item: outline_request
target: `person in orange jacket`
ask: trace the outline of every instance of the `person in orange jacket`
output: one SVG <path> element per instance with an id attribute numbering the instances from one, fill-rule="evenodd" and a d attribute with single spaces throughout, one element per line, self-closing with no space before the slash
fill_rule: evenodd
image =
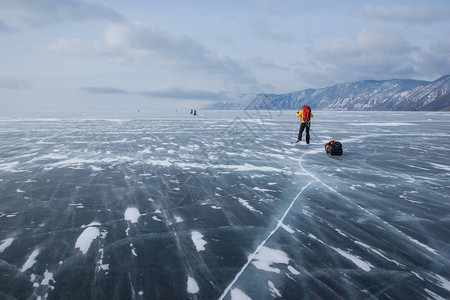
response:
<path id="1" fill-rule="evenodd" d="M 304 105 L 302 109 L 302 110 L 297 112 L 297 117 L 301 117 L 301 122 L 297 143 L 302 140 L 302 135 L 305 128 L 306 126 L 306 143 L 309 144 L 310 142 L 310 129 L 311 119 L 313 116 L 311 109 L 308 105 Z"/>

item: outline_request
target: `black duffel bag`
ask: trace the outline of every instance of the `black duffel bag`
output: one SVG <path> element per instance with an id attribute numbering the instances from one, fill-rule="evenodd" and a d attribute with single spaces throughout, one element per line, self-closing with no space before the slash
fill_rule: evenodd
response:
<path id="1" fill-rule="evenodd" d="M 342 145 L 341 143 L 332 139 L 327 143 L 325 145 L 325 150 L 328 155 L 341 155 L 343 154 Z"/>

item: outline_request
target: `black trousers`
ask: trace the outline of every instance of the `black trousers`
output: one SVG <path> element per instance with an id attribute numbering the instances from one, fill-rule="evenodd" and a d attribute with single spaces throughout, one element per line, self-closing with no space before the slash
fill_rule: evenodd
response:
<path id="1" fill-rule="evenodd" d="M 308 145 L 310 141 L 310 123 L 308 122 L 303 122 L 305 123 L 301 123 L 301 124 L 298 136 L 298 140 L 301 141 L 302 139 L 302 135 L 305 128 L 306 126 L 306 141 Z"/>

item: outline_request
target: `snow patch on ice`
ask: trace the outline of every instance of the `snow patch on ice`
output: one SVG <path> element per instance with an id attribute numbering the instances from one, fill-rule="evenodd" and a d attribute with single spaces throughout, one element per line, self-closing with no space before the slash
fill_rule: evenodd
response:
<path id="1" fill-rule="evenodd" d="M 335 227 L 335 231 L 336 231 L 341 235 L 347 237 L 349 236 L 340 230 L 336 228 Z"/>
<path id="2" fill-rule="evenodd" d="M 433 298 L 431 299 L 438 300 L 446 300 L 446 299 L 442 297 L 437 294 L 426 288 L 423 290 L 429 295 Z"/>
<path id="3" fill-rule="evenodd" d="M 270 294 L 274 297 L 279 297 L 281 298 L 282 296 L 280 292 L 275 286 L 273 282 L 269 280 L 268 283 L 269 288 L 270 288 L 269 290 Z"/>
<path id="4" fill-rule="evenodd" d="M 409 240 L 424 248 L 430 252 L 436 255 L 439 255 L 437 251 L 434 249 L 418 241 L 411 237 L 409 237 Z"/>
<path id="5" fill-rule="evenodd" d="M 417 125 L 413 123 L 401 122 L 379 122 L 375 123 L 367 122 L 365 123 L 350 123 L 347 125 L 360 126 L 406 126 Z"/>
<path id="6" fill-rule="evenodd" d="M 325 245 L 325 243 L 324 243 L 314 235 L 310 233 L 308 233 L 308 236 L 313 239 L 320 242 Z"/>
<path id="7" fill-rule="evenodd" d="M 281 160 L 286 158 L 286 156 L 284 155 L 272 153 L 260 153 L 263 155 L 276 158 L 276 159 L 280 159 Z"/>
<path id="8" fill-rule="evenodd" d="M 398 266 L 400 267 L 404 267 L 405 266 L 396 261 L 385 256 L 381 251 L 381 250 L 374 249 L 374 248 L 359 241 L 353 241 L 357 244 L 361 246 L 378 255 L 388 261 L 392 262 Z"/>
<path id="9" fill-rule="evenodd" d="M 44 277 L 41 283 L 41 285 L 48 285 L 50 284 L 50 280 L 55 281 L 53 277 L 53 273 L 52 273 L 47 270 L 45 270 L 44 275 Z"/>
<path id="10" fill-rule="evenodd" d="M 195 279 L 190 276 L 189 275 L 187 282 L 187 292 L 190 294 L 197 294 L 199 291 L 199 287 Z"/>
<path id="11" fill-rule="evenodd" d="M 89 167 L 92 171 L 97 172 L 105 170 L 103 168 L 92 165 L 89 166 Z"/>
<path id="12" fill-rule="evenodd" d="M 417 273 L 413 271 L 410 272 L 414 275 L 415 275 L 415 276 L 423 281 L 425 280 Z"/>
<path id="13" fill-rule="evenodd" d="M 255 175 L 251 175 L 249 176 L 253 179 L 256 178 L 262 178 L 267 176 L 268 175 L 261 174 L 257 174 Z"/>
<path id="14" fill-rule="evenodd" d="M 184 221 L 184 219 L 182 217 L 178 216 L 174 216 L 175 221 L 176 223 L 180 223 Z"/>
<path id="15" fill-rule="evenodd" d="M 438 281 L 438 285 L 442 287 L 444 289 L 450 292 L 450 281 L 441 276 L 437 274 L 429 274 L 433 277 Z"/>
<path id="16" fill-rule="evenodd" d="M 247 171 L 253 171 L 258 172 L 256 171 L 265 172 L 271 172 L 280 173 L 285 172 L 285 170 L 278 168 L 266 166 L 257 166 L 246 163 L 243 164 L 245 165 L 218 165 L 217 168 L 232 169 L 236 171 L 244 172 Z"/>
<path id="17" fill-rule="evenodd" d="M 306 209 L 302 209 L 302 214 L 304 214 L 310 217 L 312 217 L 313 216 L 311 212 Z"/>
<path id="18" fill-rule="evenodd" d="M 250 205 L 248 201 L 238 197 L 238 201 L 245 207 L 252 211 L 256 212 L 260 214 L 264 214 L 261 211 L 257 210 L 252 206 Z"/>
<path id="19" fill-rule="evenodd" d="M 448 165 L 439 164 L 435 163 L 428 163 L 431 165 L 435 167 L 436 168 L 448 171 L 450 171 L 450 166 Z"/>
<path id="20" fill-rule="evenodd" d="M 274 249 L 269 248 L 264 246 L 254 257 L 253 265 L 258 269 L 270 272 L 280 273 L 280 269 L 270 266 L 273 264 L 289 264 L 289 258 L 286 253 L 280 250 Z"/>
<path id="21" fill-rule="evenodd" d="M 12 172 L 16 170 L 13 168 L 17 166 L 19 162 L 18 161 L 14 161 L 16 162 L 4 163 L 0 164 L 0 170 Z"/>
<path id="22" fill-rule="evenodd" d="M 258 187 L 254 187 L 253 190 L 264 192 L 275 192 L 275 190 L 265 189 L 260 188 Z"/>
<path id="23" fill-rule="evenodd" d="M 75 245 L 75 248 L 80 250 L 83 254 L 87 253 L 92 243 L 96 238 L 100 236 L 100 232 L 98 228 L 94 227 L 87 227 L 78 238 Z"/>
<path id="24" fill-rule="evenodd" d="M 300 275 L 301 273 L 297 270 L 291 266 L 288 266 L 288 270 L 294 275 Z"/>
<path id="25" fill-rule="evenodd" d="M 87 225 L 83 225 L 79 228 L 84 228 L 96 226 L 100 226 L 101 224 L 99 222 L 95 222 L 95 221 Z"/>
<path id="26" fill-rule="evenodd" d="M 281 226 L 283 229 L 292 234 L 296 232 L 288 226 L 282 223 Z"/>
<path id="27" fill-rule="evenodd" d="M 65 168 L 65 167 L 78 169 L 82 169 L 84 164 L 90 164 L 88 165 L 105 163 L 106 164 L 111 163 L 124 162 L 128 162 L 133 161 L 133 158 L 125 156 L 124 157 L 120 156 L 116 157 L 118 158 L 107 158 L 99 159 L 77 158 L 72 158 L 64 160 L 59 161 L 48 165 L 50 167 Z"/>
<path id="28" fill-rule="evenodd" d="M 361 187 L 361 185 L 357 184 L 353 184 L 355 185 L 351 185 L 350 188 L 350 189 L 355 190 L 357 190 L 357 187 Z"/>
<path id="29" fill-rule="evenodd" d="M 152 219 L 156 221 L 162 222 L 163 221 L 156 216 L 153 216 Z"/>
<path id="30" fill-rule="evenodd" d="M 169 159 L 164 160 L 148 159 L 145 161 L 147 164 L 163 166 L 165 167 L 169 167 L 173 164 L 172 163 Z"/>
<path id="31" fill-rule="evenodd" d="M 124 214 L 124 216 L 125 220 L 129 221 L 132 223 L 137 223 L 140 216 L 139 210 L 137 208 L 133 207 L 128 207 L 130 208 L 127 208 Z"/>
<path id="32" fill-rule="evenodd" d="M 204 246 L 208 243 L 204 240 L 203 241 L 203 236 L 200 232 L 196 231 L 193 231 L 191 234 L 191 238 L 198 252 L 206 250 Z"/>
<path id="33" fill-rule="evenodd" d="M 253 300 L 248 296 L 241 290 L 237 288 L 235 288 L 231 290 L 231 300 Z"/>
<path id="34" fill-rule="evenodd" d="M 342 256 L 346 258 L 351 261 L 360 268 L 367 272 L 371 271 L 374 267 L 373 265 L 368 262 L 365 261 L 360 258 L 359 257 L 341 249 L 333 247 L 330 247 L 337 252 Z"/>
<path id="35" fill-rule="evenodd" d="M 130 248 L 133 256 L 137 257 L 136 250 L 135 252 L 136 248 L 135 248 L 133 243 L 130 243 Z"/>

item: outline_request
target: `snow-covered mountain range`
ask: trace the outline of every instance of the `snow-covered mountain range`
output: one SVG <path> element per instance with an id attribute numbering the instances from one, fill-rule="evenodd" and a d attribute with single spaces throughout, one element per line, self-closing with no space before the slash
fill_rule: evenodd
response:
<path id="1" fill-rule="evenodd" d="M 272 109 L 295 110 L 307 103 L 312 109 L 329 110 L 370 110 L 417 111 L 421 110 L 438 111 L 450 111 L 450 75 L 446 75 L 432 82 L 406 79 L 379 80 L 367 80 L 355 82 L 337 84 L 333 86 L 319 89 L 310 89 L 284 94 L 269 94 L 247 95 L 241 98 L 239 102 L 226 102 L 214 103 L 203 108 L 206 109 Z"/>

